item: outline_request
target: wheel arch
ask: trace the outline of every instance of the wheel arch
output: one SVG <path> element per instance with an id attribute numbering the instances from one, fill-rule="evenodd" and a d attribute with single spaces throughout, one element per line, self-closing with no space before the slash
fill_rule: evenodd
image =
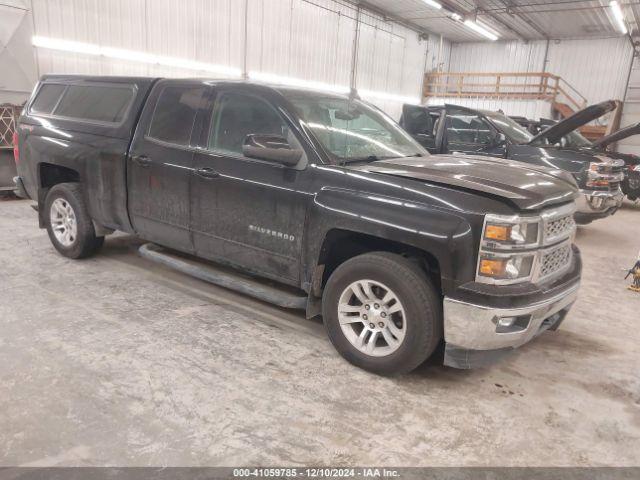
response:
<path id="1" fill-rule="evenodd" d="M 39 224 L 40 228 L 45 228 L 44 204 L 47 194 L 52 187 L 58 184 L 65 183 L 80 183 L 80 174 L 77 170 L 67 167 L 47 162 L 42 162 L 38 164 L 37 172 L 38 186 L 38 210 Z"/>
<path id="2" fill-rule="evenodd" d="M 397 254 L 413 260 L 431 279 L 438 290 L 442 292 L 441 279 L 441 263 L 433 253 L 416 247 L 410 244 L 366 233 L 337 228 L 333 228 L 327 232 L 322 242 L 317 261 L 314 282 L 314 294 L 318 295 L 333 271 L 341 264 L 349 259 L 361 254 L 378 251 L 383 251 Z"/>

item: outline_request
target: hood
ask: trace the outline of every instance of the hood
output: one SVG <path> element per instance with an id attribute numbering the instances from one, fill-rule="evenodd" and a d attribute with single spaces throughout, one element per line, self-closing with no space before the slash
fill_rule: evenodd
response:
<path id="1" fill-rule="evenodd" d="M 594 147 L 605 149 L 609 145 L 616 142 L 640 133 L 640 123 L 638 123 L 621 129 L 610 135 L 602 137 L 602 138 L 594 142 L 593 143 Z"/>
<path id="2" fill-rule="evenodd" d="M 554 144 L 558 142 L 562 137 L 574 130 L 612 111 L 616 108 L 616 102 L 612 100 L 592 105 L 575 113 L 566 119 L 555 124 L 536 135 L 529 143 L 534 144 L 546 139 L 549 143 Z"/>
<path id="3" fill-rule="evenodd" d="M 385 174 L 465 189 L 501 197 L 509 200 L 521 210 L 538 209 L 545 206 L 575 200 L 578 192 L 577 186 L 572 176 L 564 171 L 524 164 L 520 162 L 488 157 L 463 155 L 434 155 L 423 158 L 409 158 L 382 160 L 359 166 L 351 167 L 363 171 Z"/>

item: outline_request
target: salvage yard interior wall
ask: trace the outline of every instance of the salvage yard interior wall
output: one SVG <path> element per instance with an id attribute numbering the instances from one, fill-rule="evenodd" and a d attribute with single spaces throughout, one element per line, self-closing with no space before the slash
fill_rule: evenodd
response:
<path id="1" fill-rule="evenodd" d="M 502 42 L 460 43 L 452 45 L 449 72 L 547 72 L 561 77 L 585 97 L 589 104 L 611 99 L 624 100 L 627 80 L 633 56 L 633 49 L 627 37 L 618 37 L 605 39 L 532 41 L 527 43 L 519 41 Z M 478 108 L 491 108 L 495 102 L 482 99 L 474 99 L 466 104 Z M 530 102 L 529 109 L 536 110 L 535 102 Z M 509 114 L 516 115 L 525 113 L 505 111 Z"/>
<path id="2" fill-rule="evenodd" d="M 38 36 L 142 52 L 229 67 L 240 74 L 245 73 L 251 78 L 294 82 L 305 81 L 340 89 L 349 89 L 351 80 L 352 64 L 356 65 L 356 85 L 362 96 L 398 119 L 403 101 L 419 102 L 429 42 L 420 38 L 418 32 L 342 0 L 159 0 L 33 0 L 35 31 Z M 197 76 L 220 78 L 226 75 L 103 57 L 38 48 L 37 55 L 40 73 L 75 73 L 109 75 Z"/>
<path id="3" fill-rule="evenodd" d="M 31 38 L 33 34 L 31 13 L 28 0 L 3 0 L 0 6 L 0 104 L 20 105 L 29 95 L 38 77 L 36 66 L 33 56 L 31 44 Z"/>

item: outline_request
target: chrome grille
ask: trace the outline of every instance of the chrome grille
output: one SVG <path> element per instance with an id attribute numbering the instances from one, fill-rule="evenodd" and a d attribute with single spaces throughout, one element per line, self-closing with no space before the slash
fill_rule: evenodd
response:
<path id="1" fill-rule="evenodd" d="M 561 273 L 567 269 L 570 265 L 572 257 L 572 250 L 570 244 L 566 243 L 558 247 L 549 250 L 543 253 L 540 262 L 540 266 L 538 275 L 538 279 L 542 280 Z"/>
<path id="2" fill-rule="evenodd" d="M 576 226 L 572 213 L 563 217 L 548 221 L 545 224 L 544 231 L 545 239 L 547 242 L 554 239 L 572 235 Z"/>

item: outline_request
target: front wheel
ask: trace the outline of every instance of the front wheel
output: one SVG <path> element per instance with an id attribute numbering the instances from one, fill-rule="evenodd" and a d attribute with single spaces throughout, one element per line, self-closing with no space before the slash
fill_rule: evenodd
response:
<path id="1" fill-rule="evenodd" d="M 332 274 L 325 287 L 323 298 L 323 318 L 330 340 L 341 355 L 354 365 L 378 374 L 391 375 L 406 373 L 416 368 L 432 354 L 442 338 L 442 307 L 441 298 L 424 272 L 413 262 L 399 255 L 383 252 L 375 252 L 357 256 L 340 265 Z"/>
<path id="2" fill-rule="evenodd" d="M 64 256 L 75 259 L 85 258 L 97 252 L 103 245 L 104 237 L 96 237 L 94 226 L 83 199 L 79 185 L 75 183 L 61 183 L 51 188 L 46 197 L 44 204 L 44 213 L 48 235 L 54 247 Z"/>

